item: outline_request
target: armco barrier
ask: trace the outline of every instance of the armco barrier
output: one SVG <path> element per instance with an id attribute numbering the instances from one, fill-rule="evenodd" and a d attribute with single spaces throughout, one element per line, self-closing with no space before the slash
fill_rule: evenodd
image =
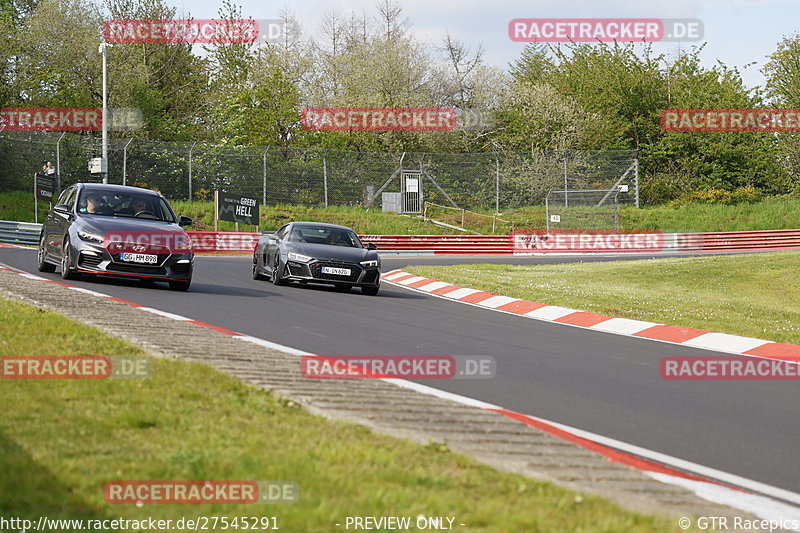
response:
<path id="1" fill-rule="evenodd" d="M 515 253 L 513 241 L 510 236 L 476 235 L 471 236 L 459 235 L 360 235 L 361 241 L 375 243 L 381 253 L 392 253 L 450 255 L 511 255 Z M 800 249 L 800 230 L 788 230 L 702 233 L 663 233 L 664 246 L 660 249 L 646 250 L 645 253 L 686 252 L 707 252 L 775 250 Z M 252 253 L 259 236 L 253 233 L 237 232 L 189 232 L 193 239 L 196 251 L 209 253 Z M 569 250 L 569 253 L 593 253 L 592 250 Z M 560 250 L 549 250 L 549 253 L 556 253 Z M 527 253 L 539 253 L 535 250 Z"/>
<path id="2" fill-rule="evenodd" d="M 515 253 L 512 237 L 504 235 L 360 235 L 362 241 L 375 243 L 381 253 L 393 253 L 449 255 L 510 255 Z M 691 233 L 669 233 L 662 235 L 666 245 L 662 252 L 704 252 L 784 250 L 800 249 L 800 229 L 785 230 Z M 251 254 L 258 242 L 259 234 L 247 232 L 221 232 L 189 231 L 196 251 L 203 253 L 224 253 Z M 24 245 L 37 245 L 41 224 L 6 221 L 0 221 L 0 243 Z"/>
<path id="3" fill-rule="evenodd" d="M 39 238 L 41 231 L 42 224 L 11 221 L 0 221 L 0 243 L 20 245 L 34 245 L 38 244 Z"/>

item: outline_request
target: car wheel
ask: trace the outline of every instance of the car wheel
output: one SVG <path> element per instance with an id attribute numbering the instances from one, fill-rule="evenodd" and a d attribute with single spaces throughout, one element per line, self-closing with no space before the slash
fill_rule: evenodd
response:
<path id="1" fill-rule="evenodd" d="M 72 248 L 68 237 L 64 241 L 62 249 L 61 268 L 61 277 L 66 280 L 71 280 L 78 279 L 79 275 L 73 271 L 71 267 L 72 263 Z"/>
<path id="2" fill-rule="evenodd" d="M 38 271 L 51 273 L 56 271 L 56 265 L 47 262 L 45 258 L 45 236 L 43 233 L 40 241 L 38 253 Z"/>
<path id="3" fill-rule="evenodd" d="M 286 283 L 282 276 L 284 267 L 281 264 L 279 256 L 276 256 L 275 263 L 272 272 L 272 281 L 274 285 L 285 285 Z"/>
<path id="4" fill-rule="evenodd" d="M 252 272 L 252 279 L 257 280 L 262 280 L 266 279 L 265 276 L 260 273 L 258 267 L 258 261 L 256 256 L 253 257 Z"/>
<path id="5" fill-rule="evenodd" d="M 377 295 L 379 291 L 379 285 L 374 285 L 376 286 L 365 286 L 361 287 L 362 293 L 366 295 L 373 296 Z"/>
<path id="6" fill-rule="evenodd" d="M 183 281 L 174 281 L 170 280 L 168 283 L 171 290 L 178 291 L 186 291 L 190 288 L 191 280 Z"/>

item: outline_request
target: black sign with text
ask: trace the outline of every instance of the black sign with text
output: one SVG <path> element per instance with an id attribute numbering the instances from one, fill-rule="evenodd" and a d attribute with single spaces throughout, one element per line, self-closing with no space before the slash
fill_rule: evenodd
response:
<path id="1" fill-rule="evenodd" d="M 253 225 L 258 225 L 259 217 L 259 204 L 257 199 L 229 193 L 218 192 L 217 219 Z"/>
<path id="2" fill-rule="evenodd" d="M 37 199 L 48 202 L 52 202 L 56 194 L 55 187 L 55 175 L 50 175 L 39 173 L 37 173 L 35 177 L 35 194 Z"/>

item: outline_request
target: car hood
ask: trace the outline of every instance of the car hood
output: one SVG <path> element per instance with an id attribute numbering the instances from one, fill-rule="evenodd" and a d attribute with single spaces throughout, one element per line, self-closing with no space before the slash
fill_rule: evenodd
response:
<path id="1" fill-rule="evenodd" d="M 325 260 L 349 262 L 357 262 L 374 259 L 378 259 L 378 254 L 374 251 L 363 248 L 354 248 L 321 244 L 299 243 L 294 243 L 293 249 L 298 253 L 310 256 L 320 260 Z"/>
<path id="2" fill-rule="evenodd" d="M 78 223 L 74 225 L 76 230 L 89 232 L 114 241 L 124 241 L 129 242 L 133 240 L 145 243 L 151 248 L 166 248 L 173 252 L 186 253 L 190 241 L 188 235 L 183 228 L 173 223 L 158 222 L 151 220 L 122 217 L 98 216 L 84 215 L 79 217 Z"/>

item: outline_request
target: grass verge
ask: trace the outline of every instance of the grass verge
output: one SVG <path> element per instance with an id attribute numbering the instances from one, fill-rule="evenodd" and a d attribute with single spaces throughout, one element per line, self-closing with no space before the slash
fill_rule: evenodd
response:
<path id="1" fill-rule="evenodd" d="M 441 446 L 422 446 L 375 434 L 359 426 L 325 420 L 201 364 L 153 358 L 151 378 L 136 380 L 0 380 L 4 408 L 0 413 L 0 516 L 37 520 L 40 515 L 52 518 L 130 519 L 211 516 L 277 516 L 281 531 L 330 532 L 347 516 L 454 516 L 471 531 L 674 532 L 674 521 L 625 511 L 602 499 L 577 495 L 544 482 L 499 472 L 452 453 Z M 107 480 L 207 480 L 290 480 L 300 484 L 300 501 L 284 505 L 161 505 L 149 506 L 107 505 L 101 491 Z M 141 349 L 55 314 L 0 298 L 0 355 L 106 354 L 141 355 Z"/>
<path id="2" fill-rule="evenodd" d="M 665 205 L 640 208 L 621 206 L 619 210 L 619 225 L 622 230 L 656 230 L 666 232 L 714 232 L 793 229 L 800 229 L 800 198 L 782 197 L 765 199 L 755 203 L 742 203 L 733 205 L 696 203 L 677 207 L 670 207 Z M 545 206 L 535 206 L 506 211 L 500 215 L 513 222 L 515 229 L 536 229 L 544 227 L 545 219 Z"/>
<path id="3" fill-rule="evenodd" d="M 508 296 L 608 315 L 753 337 L 782 342 L 800 344 L 800 285 L 796 282 L 800 274 L 800 254 L 793 252 L 780 252 L 708 257 L 696 257 L 549 265 L 488 265 L 418 266 L 406 268 L 408 272 L 436 280 Z"/>
<path id="4" fill-rule="evenodd" d="M 620 229 L 657 230 L 667 232 L 699 232 L 795 229 L 800 228 L 800 198 L 780 197 L 764 199 L 758 202 L 732 205 L 712 204 L 692 204 L 679 207 L 657 206 L 639 209 L 625 206 L 619 210 Z M 379 235 L 392 234 L 408 235 L 456 233 L 418 219 L 373 209 L 367 210 L 360 207 L 330 207 L 294 205 L 261 206 L 260 230 L 274 230 L 289 222 L 302 220 L 335 223 L 351 227 L 361 234 Z M 0 220 L 34 222 L 34 207 L 31 193 L 19 191 L 0 193 Z M 195 223 L 191 230 L 213 230 L 213 201 L 173 201 L 172 205 L 177 214 L 192 217 Z M 545 228 L 545 209 L 543 205 L 503 211 L 499 216 L 512 222 L 516 230 Z M 468 214 L 462 222 L 460 212 L 439 209 L 431 214 L 432 218 L 460 226 L 463 222 L 465 226 L 476 231 L 492 233 L 492 219 Z M 223 221 L 218 224 L 221 231 L 234 231 L 234 223 Z M 39 202 L 39 223 L 42 219 L 48 204 Z M 499 234 L 510 226 L 497 222 L 496 230 Z M 252 231 L 255 227 L 242 225 L 241 231 Z M 486 215 L 492 215 L 489 210 L 477 211 Z"/>

